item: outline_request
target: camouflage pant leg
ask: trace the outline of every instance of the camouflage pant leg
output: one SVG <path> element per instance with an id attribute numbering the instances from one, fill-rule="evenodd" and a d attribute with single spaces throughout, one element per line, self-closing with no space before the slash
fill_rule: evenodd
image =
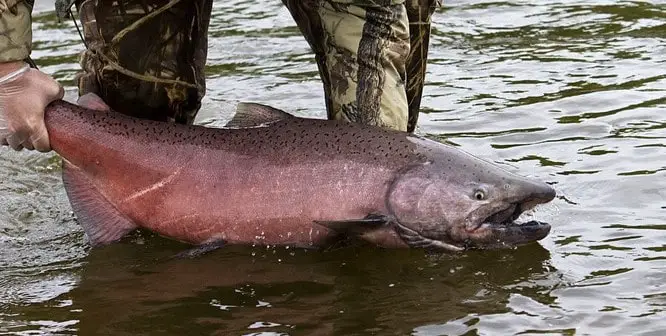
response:
<path id="1" fill-rule="evenodd" d="M 441 4 L 441 0 L 406 0 L 405 4 L 409 20 L 410 42 L 410 53 L 406 62 L 407 82 L 406 94 L 409 105 L 409 109 L 408 132 L 413 132 L 417 124 L 425 78 L 426 69 L 431 28 L 431 18 L 434 12 Z"/>
<path id="2" fill-rule="evenodd" d="M 390 127 L 401 130 L 413 131 L 418 118 L 430 29 L 429 19 L 439 0 L 408 0 L 408 4 L 397 0 L 364 1 L 350 0 L 283 0 L 307 40 L 314 51 L 324 87 L 329 119 L 342 119 Z"/>
<path id="3" fill-rule="evenodd" d="M 33 5 L 33 1 L 5 0 L 0 0 L 0 63 L 19 61 L 29 57 L 32 42 L 31 15 Z"/>
<path id="4" fill-rule="evenodd" d="M 403 130 L 407 130 L 407 103 L 405 89 L 405 60 L 409 51 L 409 38 L 406 12 L 403 4 L 390 4 L 391 0 L 386 0 L 386 5 L 370 5 L 362 7 L 352 3 L 341 3 L 324 0 L 283 0 L 315 53 L 326 94 L 328 115 L 329 119 L 341 119 Z"/>
<path id="5" fill-rule="evenodd" d="M 94 0 L 77 0 L 76 4 L 80 15 L 87 50 L 82 54 L 81 61 L 83 72 L 78 79 L 80 95 L 90 92 L 96 93 L 114 110 L 137 117 L 163 121 L 174 121 L 180 123 L 192 123 L 200 107 L 201 100 L 205 93 L 205 80 L 204 69 L 207 53 L 207 34 L 213 0 L 141 0 L 122 0 L 116 1 Z"/>

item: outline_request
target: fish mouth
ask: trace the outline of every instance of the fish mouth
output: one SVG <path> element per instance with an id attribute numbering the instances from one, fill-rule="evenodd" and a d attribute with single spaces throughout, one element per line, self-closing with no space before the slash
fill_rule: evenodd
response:
<path id="1" fill-rule="evenodd" d="M 513 223 L 523 212 L 523 208 L 517 204 L 510 204 L 508 207 L 493 214 L 489 216 L 484 220 L 480 223 L 477 229 L 484 224 L 497 225 L 509 225 Z"/>
<path id="2" fill-rule="evenodd" d="M 446 237 L 433 238 L 425 236 L 413 229 L 399 223 L 395 223 L 396 232 L 409 247 L 445 252 L 457 252 L 475 249 L 496 249 L 513 247 L 544 239 L 549 233 L 551 228 L 550 224 L 534 220 L 523 222 L 516 221 L 525 210 L 533 208 L 536 204 L 520 204 L 516 203 L 509 206 L 492 214 L 473 228 L 463 229 L 464 233 L 450 234 Z"/>
<path id="3" fill-rule="evenodd" d="M 489 216 L 474 228 L 467 230 L 468 238 L 465 243 L 466 248 L 496 248 L 511 247 L 524 244 L 543 239 L 549 234 L 551 228 L 550 224 L 534 220 L 528 221 L 518 221 L 519 217 L 526 211 L 535 207 L 539 203 L 533 202 L 517 203 L 511 204 L 504 209 L 494 213 Z"/>

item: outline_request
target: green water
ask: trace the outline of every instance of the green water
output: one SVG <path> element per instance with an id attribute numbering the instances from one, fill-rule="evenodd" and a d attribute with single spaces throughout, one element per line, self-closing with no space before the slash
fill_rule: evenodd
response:
<path id="1" fill-rule="evenodd" d="M 420 252 L 354 248 L 325 251 L 230 247 L 195 260 L 168 260 L 185 246 L 143 233 L 124 242 L 93 250 L 86 247 L 82 231 L 74 221 L 61 181 L 58 160 L 50 155 L 0 150 L 0 334 L 319 335 L 663 335 L 666 331 L 666 16 L 666 5 L 660 2 L 539 0 L 506 2 L 450 1 L 435 15 L 429 70 L 418 132 L 460 145 L 463 149 L 554 185 L 559 196 L 533 215 L 554 225 L 551 234 L 539 243 L 513 250 L 474 252 L 453 256 L 429 256 Z M 207 96 L 203 106 L 209 110 L 226 100 L 257 101 L 310 117 L 324 117 L 323 94 L 310 50 L 280 2 L 216 1 L 210 30 Z M 77 55 L 83 48 L 72 22 L 57 23 L 49 0 L 38 1 L 34 25 L 35 57 L 41 68 L 66 84 L 70 95 L 75 93 L 72 80 L 78 68 Z"/>

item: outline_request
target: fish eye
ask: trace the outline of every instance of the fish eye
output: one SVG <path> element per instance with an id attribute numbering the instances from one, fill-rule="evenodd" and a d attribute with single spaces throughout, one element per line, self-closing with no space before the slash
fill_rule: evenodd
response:
<path id="1" fill-rule="evenodd" d="M 481 201 L 486 199 L 486 195 L 484 191 L 482 190 L 476 190 L 474 193 L 474 198 L 477 200 Z"/>

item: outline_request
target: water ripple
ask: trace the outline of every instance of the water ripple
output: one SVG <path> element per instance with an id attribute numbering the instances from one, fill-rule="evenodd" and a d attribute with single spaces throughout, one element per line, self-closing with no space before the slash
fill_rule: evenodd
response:
<path id="1" fill-rule="evenodd" d="M 435 14 L 427 80 L 418 132 L 439 141 L 447 142 L 520 173 L 540 178 L 557 187 L 557 200 L 536 210 L 532 217 L 552 223 L 552 234 L 538 244 L 505 251 L 474 252 L 453 256 L 430 256 L 418 251 L 389 251 L 366 248 L 340 249 L 324 253 L 298 250 L 230 248 L 199 260 L 163 261 L 184 246 L 142 232 L 119 244 L 88 251 L 63 190 L 57 156 L 0 150 L 0 288 L 0 333 L 82 334 L 193 333 L 311 335 L 440 334 L 645 334 L 665 331 L 666 207 L 666 116 L 666 8 L 659 2 L 591 0 L 526 1 L 449 1 Z M 303 116 L 324 118 L 323 93 L 313 56 L 287 10 L 278 2 L 261 4 L 248 0 L 214 1 L 207 67 L 208 85 L 201 121 L 216 125 L 220 110 L 232 110 L 227 103 L 240 100 L 266 103 Z M 49 0 L 36 2 L 33 55 L 42 69 L 66 84 L 69 98 L 74 95 L 73 80 L 83 46 L 71 21 L 57 22 Z"/>

